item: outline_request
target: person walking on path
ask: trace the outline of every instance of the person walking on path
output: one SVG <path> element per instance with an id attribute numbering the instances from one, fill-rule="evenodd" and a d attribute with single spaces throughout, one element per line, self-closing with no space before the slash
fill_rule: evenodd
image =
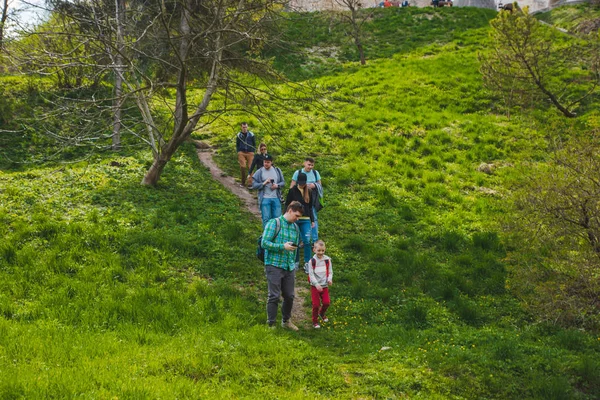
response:
<path id="1" fill-rule="evenodd" d="M 315 197 L 315 191 L 310 190 L 307 184 L 307 175 L 301 172 L 297 176 L 297 184 L 288 191 L 285 204 L 287 205 L 294 201 L 299 202 L 303 208 L 303 212 L 297 223 L 300 229 L 301 237 L 304 247 L 304 259 L 303 264 L 306 271 L 306 265 L 311 257 L 311 230 L 314 224 L 313 201 Z M 299 254 L 297 258 L 299 259 Z"/>
<path id="2" fill-rule="evenodd" d="M 272 219 L 266 224 L 263 234 L 261 245 L 265 250 L 264 264 L 268 287 L 267 314 L 267 322 L 270 327 L 275 327 L 280 297 L 284 297 L 281 309 L 282 315 L 282 327 L 297 331 L 298 327 L 291 322 L 291 313 L 294 301 L 295 283 L 295 254 L 300 240 L 298 228 L 295 223 L 302 214 L 303 208 L 299 202 L 292 202 L 288 206 L 284 215 L 278 218 Z"/>
<path id="3" fill-rule="evenodd" d="M 282 195 L 281 191 L 285 184 L 282 171 L 278 168 L 273 166 L 273 157 L 266 153 L 263 158 L 263 167 L 256 171 L 252 178 L 252 189 L 258 189 L 258 203 L 262 219 L 263 229 L 270 219 L 279 217 L 281 214 L 281 201 Z"/>
<path id="4" fill-rule="evenodd" d="M 248 170 L 253 160 L 256 147 L 256 140 L 254 134 L 248 130 L 248 124 L 244 121 L 241 125 L 241 130 L 236 137 L 236 148 L 241 175 L 241 186 L 245 187 Z"/>
<path id="5" fill-rule="evenodd" d="M 329 288 L 332 284 L 333 272 L 331 258 L 325 255 L 326 246 L 322 240 L 318 240 L 314 244 L 313 248 L 315 255 L 310 261 L 308 268 L 308 274 L 311 287 L 312 313 L 312 322 L 315 329 L 321 328 L 319 322 L 319 318 L 324 322 L 330 322 L 325 312 L 329 309 L 330 301 Z"/>
<path id="6" fill-rule="evenodd" d="M 253 159 L 248 172 L 247 183 L 250 187 L 252 185 L 253 181 L 252 175 L 255 167 L 257 171 L 263 167 L 264 157 L 267 153 L 267 145 L 264 143 L 260 143 L 259 148 L 259 152 L 254 155 Z"/>
<path id="7" fill-rule="evenodd" d="M 321 199 L 323 196 L 323 188 L 321 182 L 321 177 L 318 171 L 314 170 L 315 159 L 306 156 L 302 169 L 295 171 L 291 182 L 290 189 L 294 187 L 297 183 L 299 173 L 301 172 L 307 175 L 307 180 L 308 188 L 318 193 L 313 204 L 313 216 L 314 224 L 311 230 L 312 242 L 318 241 L 318 218 L 317 213 L 322 208 Z"/>

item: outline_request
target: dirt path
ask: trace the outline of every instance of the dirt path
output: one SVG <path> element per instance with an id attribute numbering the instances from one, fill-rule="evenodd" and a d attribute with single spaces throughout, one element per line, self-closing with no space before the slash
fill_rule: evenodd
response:
<path id="1" fill-rule="evenodd" d="M 247 209 L 256 217 L 260 219 L 261 215 L 257 204 L 257 200 L 255 196 L 245 188 L 241 187 L 233 177 L 229 176 L 218 167 L 213 158 L 213 151 L 208 148 L 202 143 L 194 142 L 197 148 L 197 153 L 200 160 L 209 170 L 213 178 L 220 183 L 243 201 Z M 292 311 L 292 320 L 296 325 L 309 326 L 307 318 L 308 312 L 305 308 L 304 304 L 308 291 L 305 275 L 303 271 L 297 271 L 297 283 L 295 287 L 295 299 Z"/>

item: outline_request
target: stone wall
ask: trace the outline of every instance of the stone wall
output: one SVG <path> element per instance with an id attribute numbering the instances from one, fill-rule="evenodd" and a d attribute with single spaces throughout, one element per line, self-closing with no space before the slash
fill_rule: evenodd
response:
<path id="1" fill-rule="evenodd" d="M 334 10 L 345 10 L 345 7 L 335 0 L 291 0 L 289 4 L 289 9 L 293 11 L 311 11 Z M 518 0 L 517 2 L 520 7 L 529 6 L 530 13 L 535 13 L 551 9 L 561 5 L 574 4 L 585 2 L 588 0 Z M 454 6 L 465 7 L 469 6 L 474 7 L 496 9 L 499 3 L 507 4 L 512 0 L 454 0 Z M 430 6 L 432 0 L 409 0 L 410 6 L 423 7 Z M 382 0 L 363 0 L 363 5 L 365 8 L 370 7 L 377 7 Z"/>
<path id="2" fill-rule="evenodd" d="M 454 6 L 461 7 L 475 7 L 484 8 L 497 9 L 497 5 L 495 0 L 453 0 Z"/>

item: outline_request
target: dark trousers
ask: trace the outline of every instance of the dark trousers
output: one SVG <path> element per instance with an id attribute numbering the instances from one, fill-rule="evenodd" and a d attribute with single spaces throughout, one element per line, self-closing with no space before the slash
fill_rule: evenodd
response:
<path id="1" fill-rule="evenodd" d="M 268 292 L 267 309 L 268 325 L 275 325 L 280 297 L 283 297 L 282 310 L 282 320 L 285 324 L 291 317 L 291 313 L 294 299 L 295 281 L 295 270 L 289 271 L 270 265 L 266 265 L 265 270 L 268 286 Z"/>

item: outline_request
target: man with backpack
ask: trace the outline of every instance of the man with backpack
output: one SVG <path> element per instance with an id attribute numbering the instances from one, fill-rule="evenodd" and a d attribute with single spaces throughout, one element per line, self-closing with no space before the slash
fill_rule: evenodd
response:
<path id="1" fill-rule="evenodd" d="M 293 201 L 288 206 L 284 215 L 270 220 L 266 225 L 262 237 L 261 246 L 264 250 L 264 258 L 265 272 L 268 284 L 267 321 L 270 328 L 275 326 L 280 296 L 283 296 L 282 311 L 282 327 L 296 331 L 298 327 L 291 322 L 291 313 L 294 299 L 295 283 L 295 258 L 300 239 L 299 230 L 295 223 L 303 212 L 303 207 L 299 202 Z"/>
<path id="2" fill-rule="evenodd" d="M 263 167 L 259 168 L 254 174 L 252 178 L 252 189 L 258 189 L 258 205 L 261 212 L 263 227 L 264 228 L 270 219 L 279 217 L 281 214 L 281 209 L 282 189 L 285 183 L 282 171 L 278 168 L 273 166 L 273 157 L 269 154 L 263 155 Z"/>
<path id="3" fill-rule="evenodd" d="M 299 173 L 302 172 L 307 176 L 307 185 L 309 189 L 318 193 L 318 194 L 315 198 L 313 209 L 314 221 L 314 225 L 311 230 L 311 242 L 315 243 L 318 239 L 318 222 L 317 213 L 323 207 L 320 200 L 323 198 L 323 189 L 319 172 L 314 169 L 315 160 L 310 157 L 306 157 L 302 169 L 295 171 L 291 183 L 290 188 L 293 188 L 297 183 Z"/>

